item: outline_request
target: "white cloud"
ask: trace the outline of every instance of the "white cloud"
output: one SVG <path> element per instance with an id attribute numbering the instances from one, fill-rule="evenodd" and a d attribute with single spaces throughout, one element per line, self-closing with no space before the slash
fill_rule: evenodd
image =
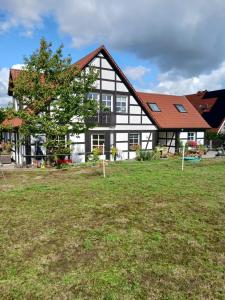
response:
<path id="1" fill-rule="evenodd" d="M 173 68 L 183 76 L 191 76 L 217 68 L 225 59 L 225 38 L 224 34 L 225 20 L 224 16 L 225 6 L 225 0 L 216 0 L 212 3 L 211 1 L 197 0 L 182 1 L 178 0 L 169 1 L 161 0 L 116 0 L 112 1 L 100 0 L 66 0 L 62 1 L 54 0 L 41 1 L 37 0 L 0 0 L 1 10 L 6 12 L 8 17 L 0 23 L 0 30 L 5 31 L 14 26 L 23 25 L 26 34 L 31 35 L 34 28 L 42 23 L 43 17 L 50 14 L 58 23 L 60 31 L 70 36 L 75 47 L 93 43 L 105 43 L 115 49 L 136 53 L 138 57 L 157 63 L 162 72 L 167 72 Z"/>
<path id="2" fill-rule="evenodd" d="M 9 69 L 7 68 L 0 68 L 0 107 L 3 106 L 7 106 L 7 105 L 11 99 L 11 97 L 7 96 L 8 86 L 9 73 Z"/>
<path id="3" fill-rule="evenodd" d="M 19 69 L 19 70 L 23 69 L 25 65 L 23 64 L 14 64 L 14 66 L 13 64 L 11 68 L 14 69 Z"/>
<path id="4" fill-rule="evenodd" d="M 213 70 L 210 72 L 196 76 L 186 78 L 181 76 L 177 76 L 174 72 L 170 71 L 171 72 L 162 73 L 158 78 L 158 83 L 153 85 L 151 84 L 149 89 L 144 90 L 146 91 L 160 93 L 179 95 L 184 95 L 194 93 L 198 91 L 207 90 L 214 90 L 221 89 L 225 87 L 225 60 L 218 68 Z"/>
<path id="5" fill-rule="evenodd" d="M 128 78 L 132 80 L 136 80 L 139 81 L 143 79 L 143 77 L 149 73 L 150 73 L 150 68 L 147 68 L 143 66 L 140 65 L 138 66 L 133 67 L 129 66 L 125 68 L 124 72 L 127 76 Z"/>

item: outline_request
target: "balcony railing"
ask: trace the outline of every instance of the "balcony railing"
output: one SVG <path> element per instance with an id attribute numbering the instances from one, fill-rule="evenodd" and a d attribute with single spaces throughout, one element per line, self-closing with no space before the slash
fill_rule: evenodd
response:
<path id="1" fill-rule="evenodd" d="M 99 112 L 96 116 L 90 117 L 85 120 L 86 124 L 96 126 L 103 126 L 110 127 L 115 126 L 116 122 L 116 117 L 115 113 L 109 112 Z"/>

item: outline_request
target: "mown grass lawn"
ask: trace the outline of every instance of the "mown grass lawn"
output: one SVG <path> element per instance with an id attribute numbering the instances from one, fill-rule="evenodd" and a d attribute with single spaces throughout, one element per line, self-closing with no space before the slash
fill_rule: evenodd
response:
<path id="1" fill-rule="evenodd" d="M 76 169 L 64 170 L 52 172 L 46 170 L 6 172 L 8 187 L 0 176 L 0 299 L 168 299 L 225 299 L 225 160 L 212 160 L 186 166 L 183 174 L 180 169 L 180 161 L 159 161 L 144 163 L 121 163 L 107 167 L 107 176 L 104 180 L 100 168 L 91 168 L 82 174 Z"/>

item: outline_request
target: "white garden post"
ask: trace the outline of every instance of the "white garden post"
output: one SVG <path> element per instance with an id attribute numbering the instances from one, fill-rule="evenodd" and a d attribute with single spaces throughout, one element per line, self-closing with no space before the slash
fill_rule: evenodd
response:
<path id="1" fill-rule="evenodd" d="M 103 144 L 103 158 L 102 162 L 103 170 L 103 177 L 105 178 L 106 177 L 105 170 L 105 144 Z"/>
<path id="2" fill-rule="evenodd" d="M 185 148 L 185 143 L 183 143 L 182 157 L 182 172 L 184 169 L 184 162 Z"/>

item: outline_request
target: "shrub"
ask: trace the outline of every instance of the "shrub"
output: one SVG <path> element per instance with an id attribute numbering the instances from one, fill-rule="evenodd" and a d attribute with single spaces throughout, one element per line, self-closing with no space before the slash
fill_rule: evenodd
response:
<path id="1" fill-rule="evenodd" d="M 160 152 L 156 150 L 148 150 L 140 149 L 137 154 L 136 159 L 136 160 L 141 161 L 146 161 L 155 160 L 160 158 Z"/>

